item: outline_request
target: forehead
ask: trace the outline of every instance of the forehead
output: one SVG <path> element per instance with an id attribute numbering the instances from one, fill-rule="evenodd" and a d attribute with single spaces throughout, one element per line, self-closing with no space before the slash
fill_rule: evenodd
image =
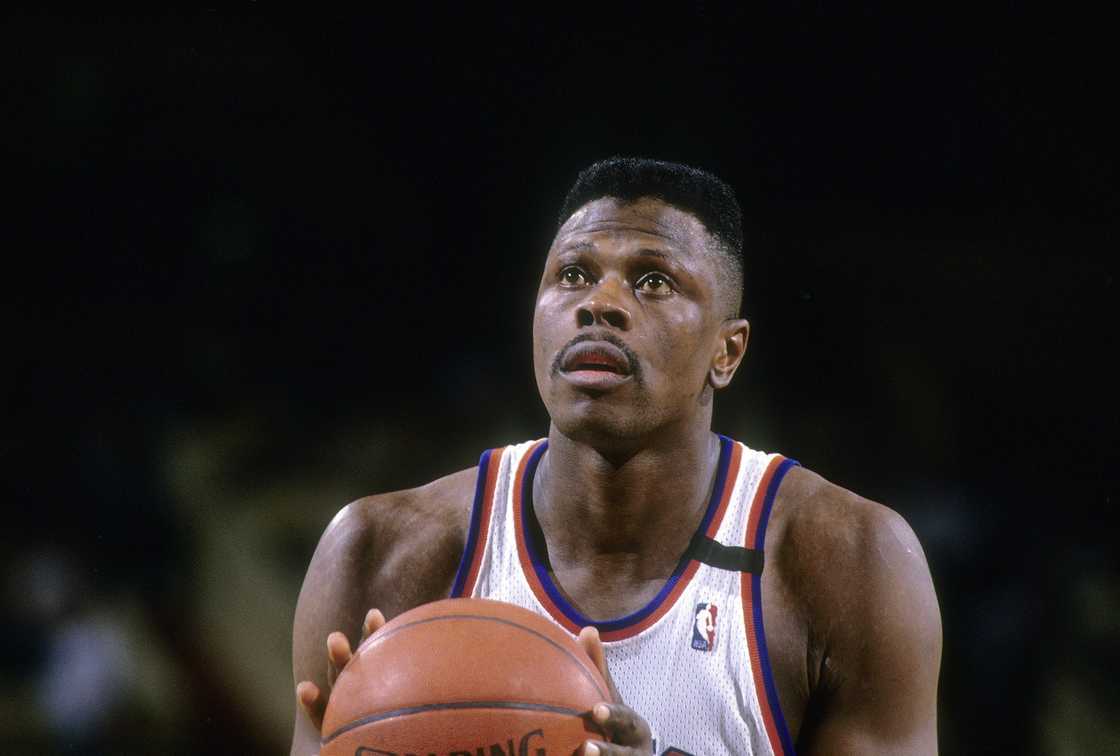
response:
<path id="1" fill-rule="evenodd" d="M 656 198 L 646 197 L 627 203 L 608 196 L 588 203 L 580 208 L 560 227 L 552 246 L 552 252 L 573 244 L 603 238 L 624 241 L 630 239 L 646 244 L 653 243 L 684 253 L 702 252 L 708 248 L 708 235 L 704 227 L 696 217 Z"/>

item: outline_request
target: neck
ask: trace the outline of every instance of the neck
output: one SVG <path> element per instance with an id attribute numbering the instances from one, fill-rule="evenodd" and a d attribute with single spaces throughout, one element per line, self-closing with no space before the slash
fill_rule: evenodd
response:
<path id="1" fill-rule="evenodd" d="M 553 424 L 550 429 L 548 450 L 534 479 L 534 505 L 555 571 L 563 572 L 565 568 L 609 572 L 614 578 L 651 580 L 669 576 L 703 517 L 719 457 L 719 439 L 709 430 L 709 423 L 697 424 L 683 432 L 666 433 L 635 450 L 606 452 L 567 437 Z"/>

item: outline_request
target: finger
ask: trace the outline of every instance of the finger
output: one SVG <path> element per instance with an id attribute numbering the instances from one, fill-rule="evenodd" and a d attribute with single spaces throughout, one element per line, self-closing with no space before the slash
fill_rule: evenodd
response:
<path id="1" fill-rule="evenodd" d="M 577 641 L 587 654 L 607 683 L 612 700 L 617 702 L 621 700 L 608 668 L 603 647 L 597 628 L 590 626 L 581 629 Z"/>
<path id="2" fill-rule="evenodd" d="M 351 647 L 348 639 L 345 634 L 339 631 L 334 631 L 327 638 L 328 684 L 332 687 L 339 673 L 349 662 L 352 657 Z"/>
<path id="3" fill-rule="evenodd" d="M 600 741 L 586 741 L 583 747 L 582 756 L 648 756 L 652 750 L 652 746 L 647 746 L 643 749 Z"/>
<path id="4" fill-rule="evenodd" d="M 361 642 L 363 642 L 371 635 L 386 623 L 385 617 L 381 611 L 377 609 L 370 609 L 367 614 L 363 623 Z"/>
<path id="5" fill-rule="evenodd" d="M 312 681 L 301 681 L 296 688 L 297 698 L 300 706 L 314 725 L 317 730 L 321 731 L 323 718 L 326 706 L 326 702 L 319 689 Z"/>
<path id="6" fill-rule="evenodd" d="M 628 706 L 618 703 L 609 704 L 605 703 L 595 704 L 592 710 L 592 720 L 605 731 L 614 745 L 648 749 L 651 744 L 651 733 L 648 725 L 644 719 Z"/>

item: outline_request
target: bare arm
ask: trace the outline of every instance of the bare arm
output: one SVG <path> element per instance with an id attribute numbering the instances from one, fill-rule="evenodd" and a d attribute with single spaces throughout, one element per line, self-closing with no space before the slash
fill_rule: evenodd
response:
<path id="1" fill-rule="evenodd" d="M 800 736 L 799 751 L 805 754 L 937 754 L 936 702 L 941 650 L 941 624 L 937 601 L 924 554 L 910 527 L 894 512 L 862 499 L 841 505 L 855 523 L 842 533 L 844 545 L 816 568 L 830 571 L 822 583 L 826 588 L 815 610 L 824 629 L 824 646 L 817 685 L 812 695 L 811 711 Z"/>
<path id="2" fill-rule="evenodd" d="M 319 753 L 321 710 L 333 680 L 326 639 L 335 631 L 354 633 L 361 625 L 364 612 L 378 600 L 369 590 L 376 567 L 371 560 L 363 560 L 362 555 L 372 555 L 375 550 L 376 535 L 365 520 L 360 502 L 355 502 L 339 512 L 326 529 L 312 559 L 299 596 L 293 632 L 293 671 L 295 679 L 302 687 L 297 691 L 311 711 L 297 703 L 291 756 L 308 756 Z M 347 636 L 348 646 L 354 647 L 359 639 Z M 339 654 L 338 642 L 335 638 L 334 653 Z M 315 685 L 313 689 L 306 688 L 306 681 Z"/>
<path id="3" fill-rule="evenodd" d="M 384 620 L 423 603 L 447 596 L 462 551 L 476 470 L 471 469 L 443 478 L 422 488 L 358 500 L 342 509 L 329 524 L 313 556 L 299 596 L 293 631 L 293 676 L 298 688 L 291 756 L 310 756 L 319 752 L 321 717 L 336 669 L 341 669 L 363 636 Z M 370 615 L 371 606 L 384 612 Z"/>

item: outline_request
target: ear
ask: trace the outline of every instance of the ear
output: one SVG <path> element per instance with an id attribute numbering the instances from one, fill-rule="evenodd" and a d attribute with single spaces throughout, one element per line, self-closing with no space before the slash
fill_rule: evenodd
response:
<path id="1" fill-rule="evenodd" d="M 728 319 L 720 326 L 718 348 L 713 358 L 708 377 L 710 385 L 717 390 L 724 388 L 729 384 L 746 353 L 749 338 L 750 324 L 746 319 Z"/>

